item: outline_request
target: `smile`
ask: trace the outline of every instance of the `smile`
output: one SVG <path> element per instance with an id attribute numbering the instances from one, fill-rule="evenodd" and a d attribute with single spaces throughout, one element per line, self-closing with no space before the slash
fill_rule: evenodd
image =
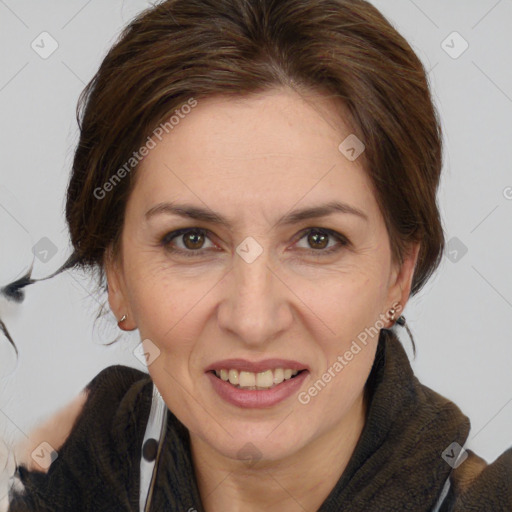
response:
<path id="1" fill-rule="evenodd" d="M 273 370 L 270 369 L 260 372 L 239 371 L 235 369 L 223 369 L 214 371 L 215 375 L 220 379 L 239 389 L 256 390 L 271 389 L 285 381 L 289 380 L 297 376 L 300 372 L 297 370 L 277 368 Z"/>

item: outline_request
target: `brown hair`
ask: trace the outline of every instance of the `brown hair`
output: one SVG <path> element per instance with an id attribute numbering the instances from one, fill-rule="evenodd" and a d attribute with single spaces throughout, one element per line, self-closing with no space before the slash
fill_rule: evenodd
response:
<path id="1" fill-rule="evenodd" d="M 77 117 L 80 133 L 67 193 L 66 216 L 74 252 L 67 265 L 92 268 L 99 271 L 100 284 L 105 285 L 103 267 L 106 250 L 111 244 L 117 256 L 126 203 L 135 182 L 136 166 L 117 180 L 112 190 L 98 198 L 98 193 L 126 164 L 155 128 L 191 98 L 198 100 L 214 95 L 246 95 L 282 86 L 304 91 L 323 92 L 340 101 L 349 113 L 352 131 L 365 143 L 364 162 L 389 234 L 393 260 L 401 263 L 410 243 L 422 242 L 410 292 L 416 294 L 439 265 L 444 247 L 444 236 L 436 198 L 442 164 L 441 130 L 423 65 L 408 43 L 375 7 L 363 0 L 167 0 L 140 13 L 123 31 L 80 97 L 77 108 Z"/>

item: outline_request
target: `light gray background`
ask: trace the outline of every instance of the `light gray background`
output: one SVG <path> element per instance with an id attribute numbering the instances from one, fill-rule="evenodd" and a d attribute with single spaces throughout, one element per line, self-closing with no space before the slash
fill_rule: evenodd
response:
<path id="1" fill-rule="evenodd" d="M 373 2 L 408 40 L 427 67 L 445 134 L 445 165 L 439 199 L 449 247 L 452 254 L 447 253 L 438 272 L 421 294 L 409 303 L 404 313 L 414 333 L 418 351 L 413 367 L 420 381 L 457 403 L 472 423 L 468 446 L 490 462 L 512 444 L 512 273 L 510 269 L 512 250 L 512 0 L 471 0 L 377 0 Z M 123 26 L 150 2 L 142 1 L 0 0 L 0 123 L 1 145 L 0 182 L 0 287 L 24 274 L 32 262 L 32 247 L 43 237 L 49 238 L 58 250 L 47 262 L 35 259 L 33 276 L 38 277 L 49 275 L 63 263 L 71 251 L 63 213 L 65 191 L 77 136 L 75 108 L 79 93 L 91 78 Z M 23 304 L 12 304 L 0 298 L 0 313 L 21 350 L 18 363 L 6 339 L 0 339 L 0 436 L 9 441 L 22 438 L 30 429 L 72 398 L 104 367 L 118 363 L 144 369 L 131 352 L 139 342 L 138 333 L 123 333 L 120 341 L 109 347 L 103 346 L 119 333 L 113 316 L 93 326 L 99 298 L 89 295 L 93 287 L 87 276 L 69 272 L 29 287 Z M 60 45 L 48 59 L 42 59 L 30 46 L 46 30 Z M 397 330 L 408 353 L 412 355 L 411 343 L 404 329 Z M 464 43 L 461 36 L 470 46 L 456 59 Z M 468 248 L 465 255 L 460 250 L 461 244 Z"/>

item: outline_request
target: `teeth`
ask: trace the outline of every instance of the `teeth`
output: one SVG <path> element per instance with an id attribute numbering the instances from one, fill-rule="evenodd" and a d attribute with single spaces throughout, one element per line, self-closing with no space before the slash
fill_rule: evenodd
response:
<path id="1" fill-rule="evenodd" d="M 260 388 L 268 388 L 272 386 L 273 384 L 273 374 L 272 370 L 266 370 L 268 371 L 261 372 L 256 375 L 256 386 Z"/>
<path id="2" fill-rule="evenodd" d="M 238 385 L 239 383 L 239 373 L 237 370 L 231 369 L 230 371 L 229 369 L 228 378 L 230 383 L 234 385 Z"/>
<path id="3" fill-rule="evenodd" d="M 284 370 L 281 368 L 277 368 L 279 369 L 274 370 L 273 380 L 274 384 L 278 384 L 284 381 Z"/>
<path id="4" fill-rule="evenodd" d="M 228 382 L 236 387 L 247 389 L 269 389 L 298 374 L 298 370 L 285 369 L 281 368 L 278 368 L 274 370 L 269 369 L 258 373 L 243 371 L 238 372 L 238 370 L 232 369 L 226 369 L 216 370 L 215 373 L 221 379 Z"/>
<path id="5" fill-rule="evenodd" d="M 239 374 L 239 383 L 240 387 L 254 387 L 256 384 L 256 376 L 254 373 L 245 371 L 241 371 Z"/>

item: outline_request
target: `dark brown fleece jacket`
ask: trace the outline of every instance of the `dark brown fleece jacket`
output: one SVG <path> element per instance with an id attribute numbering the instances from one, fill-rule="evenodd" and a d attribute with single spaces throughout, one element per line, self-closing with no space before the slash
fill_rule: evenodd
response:
<path id="1" fill-rule="evenodd" d="M 407 356 L 395 332 L 382 329 L 375 361 L 367 383 L 369 403 L 365 427 L 348 465 L 335 486 L 320 508 L 318 512 L 378 512 L 433 511 L 448 479 L 451 484 L 439 512 L 512 512 L 512 448 L 508 449 L 494 463 L 489 464 L 469 450 L 467 459 L 455 469 L 447 462 L 454 453 L 446 449 L 453 443 L 464 445 L 470 429 L 469 419 L 453 403 L 419 382 L 413 373 Z M 69 436 L 46 474 L 18 467 L 18 476 L 25 488 L 24 492 L 11 493 L 10 512 L 31 511 L 50 512 L 118 512 L 138 511 L 139 471 L 142 441 L 151 403 L 151 380 L 147 374 L 129 367 L 118 365 L 103 370 L 87 386 L 89 397 Z M 159 464 L 151 511 L 204 512 L 195 478 L 187 429 L 169 412 L 164 448 Z"/>

